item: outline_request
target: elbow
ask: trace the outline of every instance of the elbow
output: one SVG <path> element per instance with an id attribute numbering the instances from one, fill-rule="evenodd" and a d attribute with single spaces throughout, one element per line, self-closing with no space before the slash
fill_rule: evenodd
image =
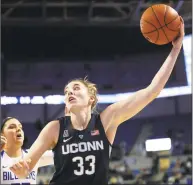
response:
<path id="1" fill-rule="evenodd" d="M 150 82 L 152 83 L 146 88 L 150 90 L 149 91 L 153 94 L 157 95 L 156 98 L 158 96 L 163 89 L 165 85 L 166 84 L 161 81 L 157 81 L 155 84 L 155 81 Z"/>
<path id="2" fill-rule="evenodd" d="M 161 92 L 162 89 L 158 89 L 156 90 L 151 92 L 151 95 L 154 99 L 158 97 Z"/>
<path id="3" fill-rule="evenodd" d="M 147 87 L 148 94 L 147 92 L 148 96 L 148 98 L 153 100 L 158 97 L 161 92 L 163 88 L 158 87 L 154 87 L 150 85 L 150 86 Z"/>

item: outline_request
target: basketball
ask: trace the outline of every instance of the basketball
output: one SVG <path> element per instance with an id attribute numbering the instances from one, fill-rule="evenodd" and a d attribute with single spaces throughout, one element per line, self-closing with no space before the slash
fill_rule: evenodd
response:
<path id="1" fill-rule="evenodd" d="M 142 16 L 140 20 L 140 28 L 143 35 L 148 41 L 157 45 L 162 45 L 170 43 L 172 41 L 178 36 L 180 28 L 181 23 L 181 19 L 176 10 L 169 6 L 164 4 L 156 4 L 146 9 Z"/>

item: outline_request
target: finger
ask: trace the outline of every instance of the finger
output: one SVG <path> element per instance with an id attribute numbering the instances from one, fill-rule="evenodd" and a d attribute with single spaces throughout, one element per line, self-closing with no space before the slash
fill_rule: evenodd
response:
<path id="1" fill-rule="evenodd" d="M 31 162 L 31 159 L 27 159 L 29 160 L 26 160 L 25 165 L 29 171 L 29 166 Z"/>
<path id="2" fill-rule="evenodd" d="M 29 165 L 31 163 L 31 159 L 29 159 L 26 161 Z"/>
<path id="3" fill-rule="evenodd" d="M 7 139 L 3 136 L 1 136 L 1 141 L 7 141 Z"/>
<path id="4" fill-rule="evenodd" d="M 28 160 L 20 160 L 19 162 L 24 164 L 28 163 L 29 165 L 31 163 L 31 159 L 26 159 Z"/>
<path id="5" fill-rule="evenodd" d="M 15 173 L 16 171 L 13 167 L 13 166 L 9 168 L 11 171 Z"/>
<path id="6" fill-rule="evenodd" d="M 18 167 L 16 165 L 15 163 L 12 167 L 9 168 L 15 171 L 19 170 L 18 169 Z"/>
<path id="7" fill-rule="evenodd" d="M 19 163 L 18 163 L 14 165 L 18 168 L 16 169 L 21 169 L 22 167 L 23 166 Z"/>
<path id="8" fill-rule="evenodd" d="M 6 139 L 7 138 L 1 137 L 1 141 L 5 141 Z"/>
<path id="9" fill-rule="evenodd" d="M 180 16 L 181 23 L 180 28 L 180 30 L 184 30 L 184 21 L 182 17 Z"/>
<path id="10" fill-rule="evenodd" d="M 184 21 L 182 17 L 180 15 L 180 19 L 182 23 L 183 25 L 184 23 Z"/>
<path id="11" fill-rule="evenodd" d="M 20 160 L 19 163 L 22 167 L 26 167 L 25 162 L 24 160 Z"/>
<path id="12" fill-rule="evenodd" d="M 31 163 L 31 159 L 26 160 L 28 161 L 23 160 L 19 162 L 22 166 L 24 166 L 28 171 L 29 169 L 29 164 Z"/>
<path id="13" fill-rule="evenodd" d="M 18 170 L 13 167 L 8 168 L 17 176 L 18 176 Z"/>
<path id="14" fill-rule="evenodd" d="M 6 144 L 6 140 L 4 140 L 2 139 L 0 144 Z"/>
<path id="15" fill-rule="evenodd" d="M 7 143 L 7 139 L 5 138 L 1 138 L 1 142 Z"/>
<path id="16" fill-rule="evenodd" d="M 7 138 L 5 136 L 1 135 L 1 138 Z"/>

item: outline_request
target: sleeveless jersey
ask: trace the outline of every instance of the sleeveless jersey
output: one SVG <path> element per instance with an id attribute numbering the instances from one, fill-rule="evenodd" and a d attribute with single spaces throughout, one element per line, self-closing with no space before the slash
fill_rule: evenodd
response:
<path id="1" fill-rule="evenodd" d="M 1 154 L 1 184 L 21 185 L 23 184 L 28 185 L 33 184 L 37 184 L 36 182 L 38 166 L 37 164 L 26 179 L 21 179 L 17 178 L 17 176 L 9 169 L 12 164 L 13 164 L 24 157 L 25 156 L 27 152 L 24 150 L 22 150 L 22 155 L 21 157 L 13 158 L 9 157 L 6 153 L 7 152 L 2 151 Z"/>
<path id="2" fill-rule="evenodd" d="M 92 114 L 91 119 L 86 129 L 80 131 L 73 128 L 71 123 L 70 116 L 66 116 L 59 119 L 60 127 L 59 136 L 57 144 L 53 150 L 54 154 L 54 158 L 55 172 L 52 179 L 51 178 L 50 184 L 65 185 L 76 185 L 80 184 L 89 185 L 104 185 L 108 184 L 108 176 L 109 160 L 111 149 L 111 145 L 108 140 L 105 133 L 99 114 Z"/>

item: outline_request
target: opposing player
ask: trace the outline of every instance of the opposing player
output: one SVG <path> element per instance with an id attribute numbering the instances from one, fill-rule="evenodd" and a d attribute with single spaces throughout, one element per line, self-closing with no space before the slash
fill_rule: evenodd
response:
<path id="1" fill-rule="evenodd" d="M 160 69 L 155 76 L 150 85 L 128 97 L 126 99 L 108 106 L 101 114 L 92 114 L 92 110 L 95 106 L 97 102 L 97 90 L 94 84 L 86 80 L 77 79 L 70 82 L 66 85 L 64 90 L 65 94 L 65 102 L 70 115 L 48 123 L 32 146 L 29 152 L 22 162 L 14 165 L 10 169 L 21 178 L 27 176 L 37 163 L 44 152 L 50 148 L 52 148 L 54 152 L 54 162 L 56 171 L 51 179 L 50 184 L 65 185 L 75 185 L 79 184 L 90 185 L 102 185 L 107 184 L 107 177 L 108 173 L 110 148 L 114 140 L 118 126 L 135 115 L 156 98 L 164 87 L 170 76 L 182 46 L 182 43 L 184 35 L 184 25 L 182 21 L 180 32 L 180 36 L 173 42 L 173 47 L 169 55 Z"/>
<path id="2" fill-rule="evenodd" d="M 53 156 L 52 151 L 48 151 L 44 153 L 44 154 L 30 172 L 28 176 L 24 179 L 18 179 L 18 177 L 9 169 L 11 165 L 12 165 L 21 159 L 23 159 L 26 154 L 27 154 L 27 150 L 22 149 L 24 138 L 24 133 L 22 128 L 22 124 L 16 119 L 12 117 L 9 117 L 5 119 L 1 125 L 1 142 L 0 146 L 1 154 L 1 184 L 13 184 L 11 185 L 18 184 L 37 184 L 36 180 L 37 178 L 37 173 L 38 167 L 40 167 L 53 164 Z"/>

